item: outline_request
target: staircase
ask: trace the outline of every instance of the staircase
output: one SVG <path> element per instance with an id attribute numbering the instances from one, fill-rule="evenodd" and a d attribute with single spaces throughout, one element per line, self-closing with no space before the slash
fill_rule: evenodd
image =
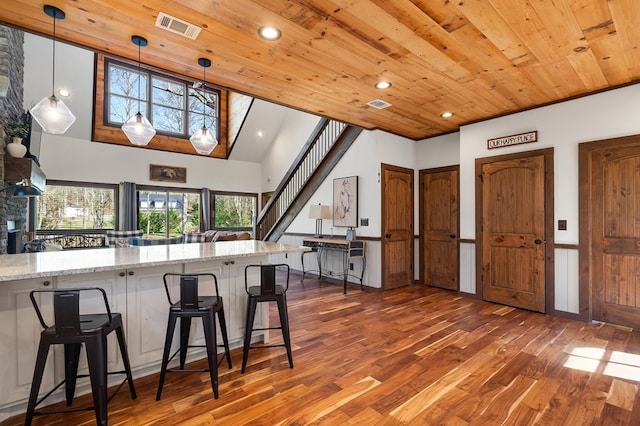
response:
<path id="1" fill-rule="evenodd" d="M 359 135 L 363 129 L 329 119 L 323 118 L 317 125 L 278 187 L 260 214 L 257 220 L 255 233 L 256 239 L 268 241 L 277 241 L 282 235 L 314 193 Z"/>

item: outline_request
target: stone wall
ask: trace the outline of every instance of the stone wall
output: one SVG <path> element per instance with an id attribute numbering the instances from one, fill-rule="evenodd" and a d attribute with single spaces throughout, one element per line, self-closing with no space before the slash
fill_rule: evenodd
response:
<path id="1" fill-rule="evenodd" d="M 0 147 L 0 175 L 1 187 L 5 187 L 4 170 L 4 157 L 6 153 L 5 147 L 8 139 L 4 131 L 6 124 L 16 120 L 23 112 L 23 83 L 24 61 L 24 32 L 0 25 L 0 87 L 8 78 L 9 83 L 6 94 L 0 93 Z M 22 236 L 23 243 L 26 235 L 28 199 L 12 197 L 8 191 L 2 191 L 0 195 L 0 254 L 7 254 L 7 238 L 8 234 L 7 221 L 14 221 Z"/>

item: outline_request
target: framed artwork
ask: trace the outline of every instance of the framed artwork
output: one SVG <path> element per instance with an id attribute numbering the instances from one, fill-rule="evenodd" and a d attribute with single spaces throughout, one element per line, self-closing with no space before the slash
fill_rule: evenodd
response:
<path id="1" fill-rule="evenodd" d="M 356 227 L 358 218 L 358 176 L 347 177 L 334 179 L 333 184 L 333 226 L 340 227 Z"/>
<path id="2" fill-rule="evenodd" d="M 162 165 L 158 165 L 150 164 L 150 181 L 158 181 L 180 183 L 186 183 L 186 177 L 187 169 L 183 167 L 179 167 Z"/>

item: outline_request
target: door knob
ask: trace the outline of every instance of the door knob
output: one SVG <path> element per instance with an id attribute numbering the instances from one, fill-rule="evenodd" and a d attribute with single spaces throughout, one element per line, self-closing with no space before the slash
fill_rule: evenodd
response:
<path id="1" fill-rule="evenodd" d="M 450 238 L 453 238 L 451 239 L 456 238 L 456 234 L 450 234 Z"/>
<path id="2" fill-rule="evenodd" d="M 391 238 L 391 233 L 388 233 L 384 236 L 387 238 Z"/>

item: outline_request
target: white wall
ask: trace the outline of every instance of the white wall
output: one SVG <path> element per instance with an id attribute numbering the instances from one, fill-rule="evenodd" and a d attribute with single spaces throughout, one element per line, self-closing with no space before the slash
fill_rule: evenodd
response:
<path id="1" fill-rule="evenodd" d="M 459 132 L 449 134 L 423 140 L 416 143 L 416 171 L 420 170 L 460 164 L 460 136 Z"/>
<path id="2" fill-rule="evenodd" d="M 288 109 L 284 116 L 277 132 L 274 137 L 272 146 L 262 160 L 261 185 L 261 191 L 266 192 L 275 190 L 304 145 L 318 122 L 320 118 L 314 115 L 291 109 Z"/>

